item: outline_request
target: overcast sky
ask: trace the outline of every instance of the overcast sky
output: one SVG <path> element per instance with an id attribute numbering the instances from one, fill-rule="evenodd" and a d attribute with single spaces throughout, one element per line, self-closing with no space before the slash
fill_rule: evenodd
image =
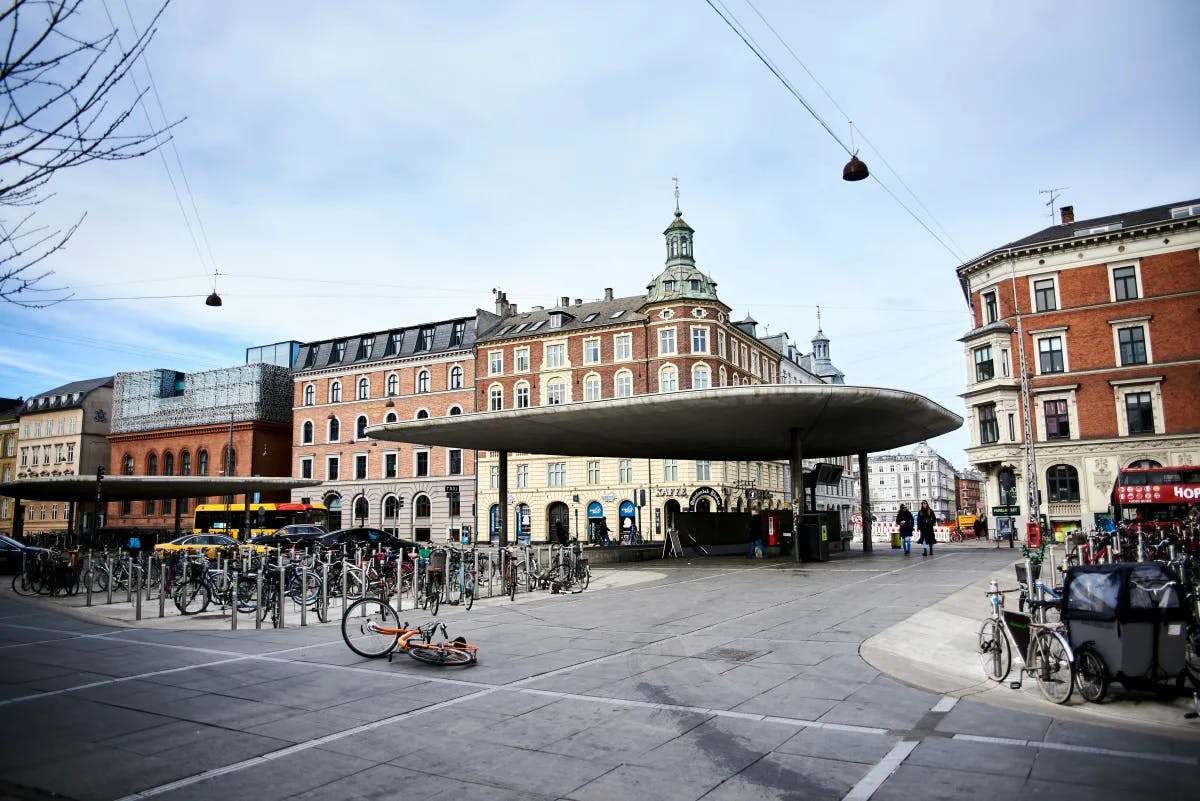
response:
<path id="1" fill-rule="evenodd" d="M 856 140 L 870 169 L 944 240 L 937 241 L 877 181 L 842 182 L 845 152 L 703 0 L 556 2 L 175 2 L 164 14 L 146 60 L 168 119 L 178 120 L 173 149 L 135 161 L 91 165 L 54 178 L 54 197 L 37 211 L 43 225 L 65 226 L 86 211 L 83 226 L 50 265 L 76 298 L 43 311 L 0 305 L 0 396 L 29 396 L 78 379 L 152 367 L 197 372 L 241 363 L 247 346 L 345 335 L 471 314 L 501 288 L 521 309 L 571 298 L 639 294 L 664 265 L 662 235 L 674 209 L 671 178 L 678 176 L 685 219 L 696 229 L 696 257 L 738 319 L 749 313 L 770 333 L 786 332 L 807 352 L 820 315 L 833 358 L 850 383 L 913 390 L 962 415 L 966 372 L 960 337 L 971 325 L 954 269 L 963 261 L 1051 224 L 1041 189 L 1068 187 L 1059 198 L 1083 219 L 1200 196 L 1200 47 L 1200 4 L 1190 0 L 847 3 L 725 0 L 726 5 L 839 137 L 849 142 L 849 116 L 877 151 Z M 147 23 L 155 3 L 87 0 L 92 14 L 112 13 L 127 38 Z M 931 443 L 959 466 L 965 466 L 966 430 Z M 836 101 L 836 107 L 759 18 L 756 7 Z M 223 308 L 204 306 L 215 268 Z"/>

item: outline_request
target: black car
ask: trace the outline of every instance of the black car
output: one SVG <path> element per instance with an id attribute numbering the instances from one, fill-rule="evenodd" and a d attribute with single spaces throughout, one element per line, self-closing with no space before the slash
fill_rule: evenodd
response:
<path id="1" fill-rule="evenodd" d="M 302 547 L 312 544 L 328 533 L 324 527 L 316 524 L 293 524 L 281 528 L 269 535 L 260 535 L 249 540 L 252 545 L 280 546 L 291 547 L 297 546 Z"/>
<path id="2" fill-rule="evenodd" d="M 321 545 L 330 546 L 345 545 L 349 548 L 369 548 L 373 546 L 395 550 L 412 551 L 417 549 L 418 545 L 415 541 L 402 539 L 384 530 L 366 527 L 357 527 L 337 530 L 320 537 Z"/>
<path id="3" fill-rule="evenodd" d="M 0 535 L 0 572 L 7 573 L 18 573 L 22 568 L 23 554 L 25 559 L 33 559 L 40 553 L 44 552 L 48 549 L 23 544 L 6 536 Z"/>

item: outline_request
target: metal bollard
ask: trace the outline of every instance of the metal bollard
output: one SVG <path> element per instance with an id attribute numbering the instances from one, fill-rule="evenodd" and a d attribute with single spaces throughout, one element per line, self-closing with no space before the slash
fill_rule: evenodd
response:
<path id="1" fill-rule="evenodd" d="M 238 627 L 239 601 L 239 592 L 240 562 L 236 560 L 231 560 L 231 630 L 236 631 Z"/>
<path id="2" fill-rule="evenodd" d="M 158 617 L 161 618 L 165 617 L 165 609 L 166 589 L 169 583 L 168 573 L 172 570 L 171 562 L 165 562 L 161 564 L 160 571 L 159 604 L 159 612 Z"/>
<path id="3" fill-rule="evenodd" d="M 349 564 L 346 558 L 345 550 L 343 546 L 342 560 L 341 585 L 341 593 L 342 615 L 344 618 L 347 607 L 348 579 L 348 572 Z"/>
<path id="4" fill-rule="evenodd" d="M 328 607 L 328 573 L 330 564 L 329 559 L 330 554 L 327 551 L 322 562 L 320 592 L 318 601 L 320 608 L 327 617 Z"/>
<path id="5" fill-rule="evenodd" d="M 131 555 L 127 555 L 125 559 L 126 569 L 126 602 L 128 603 L 132 601 L 133 588 L 134 584 L 133 559 Z"/>
<path id="6" fill-rule="evenodd" d="M 85 579 L 86 607 L 92 607 L 92 583 L 93 557 L 90 549 L 87 555 L 87 569 L 84 575 Z M 24 563 L 21 568 L 24 569 Z M 22 554 L 24 558 L 24 551 Z"/>
<path id="7" fill-rule="evenodd" d="M 300 613 L 300 623 L 301 627 L 307 626 L 307 618 L 308 594 L 307 587 L 309 575 L 307 567 L 300 567 L 296 574 L 299 581 Z"/>
<path id="8" fill-rule="evenodd" d="M 131 559 L 130 587 L 136 579 L 137 583 L 137 589 L 135 593 L 135 620 L 140 621 L 142 618 L 142 595 L 141 591 L 142 571 L 141 564 Z"/>
<path id="9" fill-rule="evenodd" d="M 267 561 L 265 554 L 260 559 L 260 563 L 259 568 L 256 572 L 256 594 L 255 617 L 255 629 L 261 629 L 262 618 L 263 592 L 263 574 Z"/>
<path id="10" fill-rule="evenodd" d="M 112 566 L 112 555 L 106 549 L 105 554 L 105 562 L 108 576 L 106 592 L 107 596 L 106 603 L 111 605 L 112 601 L 114 578 Z"/>
<path id="11" fill-rule="evenodd" d="M 278 552 L 277 562 L 278 570 L 278 585 L 276 597 L 278 622 L 278 628 L 285 628 L 285 574 L 282 547 Z"/>

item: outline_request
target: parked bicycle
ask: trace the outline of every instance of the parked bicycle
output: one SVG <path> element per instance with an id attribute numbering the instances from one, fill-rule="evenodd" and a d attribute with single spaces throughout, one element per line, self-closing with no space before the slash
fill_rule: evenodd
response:
<path id="1" fill-rule="evenodd" d="M 1001 590 L 993 578 L 986 593 L 990 606 L 990 616 L 984 620 L 979 633 L 979 652 L 984 672 L 994 682 L 1004 681 L 1010 674 L 1014 652 L 1022 665 L 1016 681 L 1009 683 L 1013 689 L 1020 689 L 1026 673 L 1035 677 L 1042 695 L 1053 703 L 1063 704 L 1070 698 L 1074 685 L 1074 654 L 1061 626 L 1039 621 L 1040 611 L 1058 602 L 1029 600 L 1030 616 L 1004 610 L 1004 595 L 1018 590 Z"/>

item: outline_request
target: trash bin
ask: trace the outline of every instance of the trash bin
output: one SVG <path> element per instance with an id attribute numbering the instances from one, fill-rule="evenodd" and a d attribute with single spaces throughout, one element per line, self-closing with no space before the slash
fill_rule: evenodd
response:
<path id="1" fill-rule="evenodd" d="M 799 535 L 797 539 L 798 555 L 802 561 L 827 561 L 829 557 L 826 522 L 821 514 L 807 514 L 802 516 L 799 526 Z"/>

